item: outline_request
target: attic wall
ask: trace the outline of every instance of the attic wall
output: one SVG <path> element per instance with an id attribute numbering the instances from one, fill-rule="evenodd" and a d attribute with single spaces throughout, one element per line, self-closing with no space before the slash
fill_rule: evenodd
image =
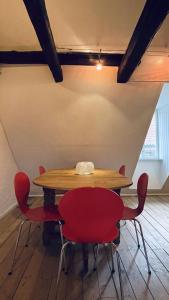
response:
<path id="1" fill-rule="evenodd" d="M 161 83 L 137 83 L 131 82 L 127 84 L 116 84 L 116 69 L 111 67 L 106 67 L 100 72 L 96 71 L 94 67 L 81 67 L 69 66 L 63 68 L 64 79 L 63 83 L 56 84 L 46 66 L 19 67 L 3 67 L 0 79 L 1 92 L 0 103 L 0 117 L 2 118 L 8 138 L 19 168 L 27 172 L 31 178 L 37 177 L 39 163 L 49 168 L 71 167 L 75 166 L 76 162 L 83 160 L 93 161 L 96 167 L 113 168 L 118 169 L 120 165 L 126 163 L 127 175 L 132 176 L 144 141 L 145 136 L 161 90 Z M 32 185 L 31 189 L 33 193 L 41 193 L 41 189 Z"/>
<path id="2" fill-rule="evenodd" d="M 0 123 L 0 217 L 10 208 L 16 203 L 15 197 L 13 189 L 13 181 L 14 175 L 17 171 L 17 166 L 14 159 L 13 155 L 11 151 L 1 122 Z"/>

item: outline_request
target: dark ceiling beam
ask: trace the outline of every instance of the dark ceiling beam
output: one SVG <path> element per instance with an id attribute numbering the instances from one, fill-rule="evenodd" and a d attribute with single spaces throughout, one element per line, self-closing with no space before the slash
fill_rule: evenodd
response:
<path id="1" fill-rule="evenodd" d="M 38 64 L 47 64 L 47 62 L 44 54 L 43 51 L 0 51 L 0 64 Z"/>
<path id="2" fill-rule="evenodd" d="M 154 36 L 158 30 L 168 13 L 169 9 L 169 0 L 147 0 L 141 15 L 136 26 L 130 41 L 127 49 L 124 55 L 121 63 L 118 70 L 117 79 L 117 83 L 124 83 L 128 81 L 135 69 L 139 64 L 144 53 L 151 42 Z"/>
<path id="3" fill-rule="evenodd" d="M 124 54 L 112 53 L 103 53 L 100 55 L 100 53 L 73 52 L 68 52 L 66 53 L 59 53 L 59 57 L 62 65 L 80 65 L 95 66 L 99 61 L 99 57 L 100 57 L 100 61 L 103 65 L 104 66 L 119 66 L 121 62 L 123 55 Z"/>
<path id="4" fill-rule="evenodd" d="M 25 51 L 21 52 L 13 51 L 0 51 L 0 64 L 47 64 L 46 58 L 43 52 L 41 51 Z M 58 53 L 59 60 L 62 66 L 63 65 L 78 65 L 95 66 L 99 59 L 99 57 L 100 53 L 72 52 L 68 52 L 66 53 Z M 114 54 L 106 53 L 102 53 L 100 57 L 100 59 L 104 66 L 119 66 L 121 62 L 123 55 L 124 54 L 112 53 Z"/>
<path id="5" fill-rule="evenodd" d="M 48 64 L 51 71 L 56 82 L 60 82 L 64 79 L 63 78 L 62 72 L 59 60 L 55 45 L 54 39 L 52 33 L 50 25 L 44 0 L 23 0 L 24 3 L 33 26 L 35 30 L 42 49 L 44 54 L 45 55 L 47 64 Z"/>

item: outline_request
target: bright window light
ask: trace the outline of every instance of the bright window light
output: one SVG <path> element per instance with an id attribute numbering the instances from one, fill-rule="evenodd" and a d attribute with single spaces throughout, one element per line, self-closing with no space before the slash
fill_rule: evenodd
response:
<path id="1" fill-rule="evenodd" d="M 157 159 L 159 158 L 158 151 L 158 142 L 157 125 L 157 112 L 155 112 L 152 119 L 147 135 L 145 141 L 140 155 L 140 159 Z"/>

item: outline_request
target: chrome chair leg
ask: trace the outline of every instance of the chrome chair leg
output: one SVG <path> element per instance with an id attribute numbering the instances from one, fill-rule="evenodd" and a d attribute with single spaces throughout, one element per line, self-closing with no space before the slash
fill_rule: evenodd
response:
<path id="1" fill-rule="evenodd" d="M 136 234 L 137 242 L 138 248 L 140 248 L 139 238 L 138 235 L 136 223 L 136 220 L 135 219 L 133 220 Z"/>
<path id="2" fill-rule="evenodd" d="M 24 220 L 20 223 L 19 230 L 16 242 L 14 251 L 12 261 L 10 272 L 9 271 L 8 275 L 12 275 L 13 269 L 15 262 L 15 258 L 19 242 L 21 234 L 22 228 L 24 224 L 27 220 Z"/>
<path id="3" fill-rule="evenodd" d="M 94 262 L 93 267 L 93 271 L 96 271 L 96 259 L 95 248 L 97 245 L 98 244 L 94 245 L 94 243 L 92 247 L 93 252 Z"/>
<path id="4" fill-rule="evenodd" d="M 28 245 L 30 237 L 31 227 L 32 223 L 29 221 L 30 222 L 28 230 L 27 240 L 25 244 L 25 247 L 28 247 Z"/>
<path id="5" fill-rule="evenodd" d="M 114 261 L 114 256 L 112 244 L 110 244 L 111 255 L 112 267 L 112 271 L 110 272 L 114 273 L 115 272 Z"/>
<path id="6" fill-rule="evenodd" d="M 113 242 L 111 243 L 110 244 L 111 249 L 110 247 L 112 262 L 112 267 L 109 261 L 109 255 L 107 255 L 106 247 L 104 245 L 106 256 L 107 256 L 107 260 L 110 271 L 110 275 L 113 281 L 114 286 L 117 298 L 117 300 L 120 300 L 118 291 L 116 285 L 114 278 L 114 275 L 113 275 L 115 271 L 114 265 L 114 261 L 113 258 L 115 252 L 116 252 L 117 244 L 116 246 Z M 115 251 L 113 252 L 113 247 Z"/>
<path id="7" fill-rule="evenodd" d="M 114 263 L 114 259 L 112 250 L 111 249 L 112 257 L 112 273 L 116 272 L 115 271 Z"/>
<path id="8" fill-rule="evenodd" d="M 93 271 L 96 271 L 97 265 L 98 256 L 99 252 L 99 244 L 96 245 L 97 248 L 95 253 L 95 249 L 93 247 L 94 257 L 94 262 Z"/>
<path id="9" fill-rule="evenodd" d="M 124 295 L 122 283 L 121 269 L 120 262 L 120 256 L 117 250 L 116 251 L 117 263 L 119 278 L 120 288 L 121 300 L 124 300 Z"/>
<path id="10" fill-rule="evenodd" d="M 62 268 L 62 264 L 64 255 L 65 253 L 64 254 L 65 248 L 66 248 L 69 243 L 70 245 L 70 242 L 68 241 L 64 243 L 61 249 L 60 257 L 59 261 L 58 272 L 56 285 L 56 289 L 58 290 L 58 286 L 61 272 Z M 57 300 L 57 294 L 56 296 L 56 300 Z"/>
<path id="11" fill-rule="evenodd" d="M 63 232 L 62 229 L 62 224 L 59 220 L 58 224 L 59 223 L 60 234 L 61 242 L 62 248 L 64 244 Z M 65 272 L 66 275 L 68 271 L 67 269 L 66 258 L 65 251 L 63 254 L 63 269 Z"/>
<path id="12" fill-rule="evenodd" d="M 148 272 L 150 275 L 151 273 L 150 265 L 147 253 L 147 251 L 144 238 L 143 233 L 142 227 L 140 222 L 136 219 L 134 220 L 139 224 L 140 232 L 143 244 L 145 256 L 147 264 Z"/>

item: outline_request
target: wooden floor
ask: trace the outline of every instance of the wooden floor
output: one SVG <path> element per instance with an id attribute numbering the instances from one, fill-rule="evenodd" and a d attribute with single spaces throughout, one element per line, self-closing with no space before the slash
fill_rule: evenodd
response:
<path id="1" fill-rule="evenodd" d="M 169 299 L 169 197 L 148 197 L 144 212 L 139 218 L 142 224 L 152 271 L 151 277 L 147 272 L 147 267 L 142 246 L 139 251 L 137 247 L 134 228 L 131 222 L 127 222 L 125 226 L 121 227 L 121 241 L 119 250 L 124 266 L 122 266 L 122 274 L 123 286 L 126 300 L 132 299 L 147 300 L 153 299 L 160 300 L 165 300 Z M 25 229 L 22 236 L 18 250 L 17 259 L 13 275 L 9 277 L 8 273 L 17 233 L 18 225 L 21 219 L 17 210 L 0 221 L 0 300 L 56 300 L 56 280 L 58 261 L 60 246 L 58 240 L 53 240 L 52 245 L 46 249 L 42 246 L 41 237 L 41 230 L 36 223 L 32 228 L 29 248 L 24 247 L 28 227 L 25 224 Z M 69 274 L 66 275 L 62 272 L 58 295 L 58 300 L 94 300 L 99 299 L 110 300 L 117 299 L 114 284 L 118 290 L 119 288 L 117 273 L 117 267 L 115 261 L 115 273 L 113 278 L 110 274 L 110 253 L 104 247 L 100 248 L 98 264 L 98 268 L 96 272 L 92 272 L 93 260 L 93 254 L 91 250 L 89 256 L 90 270 L 89 274 L 84 279 L 80 275 L 82 264 L 80 246 L 76 246 L 74 250 L 70 248 L 68 253 L 69 261 Z M 124 202 L 132 207 L 137 201 L 135 197 L 125 197 Z M 127 277 L 124 271 L 124 267 L 127 272 Z"/>

